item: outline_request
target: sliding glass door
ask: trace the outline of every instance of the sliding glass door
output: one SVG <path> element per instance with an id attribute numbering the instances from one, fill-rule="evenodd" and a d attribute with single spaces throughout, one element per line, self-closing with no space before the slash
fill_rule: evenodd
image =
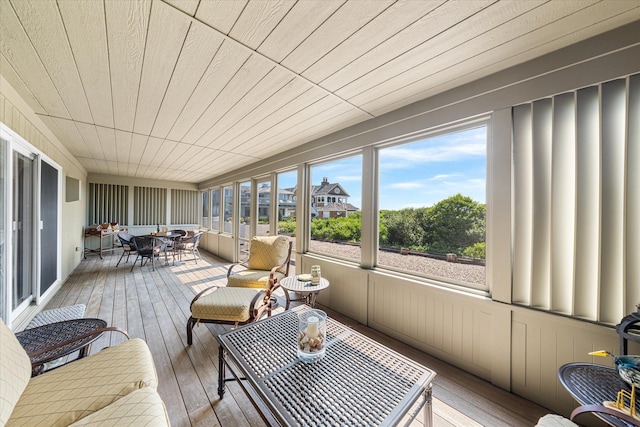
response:
<path id="1" fill-rule="evenodd" d="M 13 279 L 11 308 L 13 312 L 21 310 L 32 301 L 34 293 L 34 218 L 34 187 L 35 163 L 34 156 L 14 150 L 12 157 L 12 195 L 13 199 L 12 206 L 12 265 Z"/>

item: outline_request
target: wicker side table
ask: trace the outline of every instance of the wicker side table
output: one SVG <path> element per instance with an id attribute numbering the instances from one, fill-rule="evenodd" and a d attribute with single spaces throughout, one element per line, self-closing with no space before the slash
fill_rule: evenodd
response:
<path id="1" fill-rule="evenodd" d="M 330 285 L 330 282 L 326 278 L 321 278 L 319 284 L 315 285 L 308 281 L 304 281 L 298 280 L 297 276 L 290 277 L 286 277 L 278 282 L 279 284 L 285 291 L 286 303 L 285 309 L 288 310 L 290 306 L 290 301 L 304 301 L 313 308 L 315 307 L 316 298 L 320 291 L 327 289 Z M 306 294 L 303 298 L 295 299 L 291 299 L 289 292 L 292 292 Z"/>

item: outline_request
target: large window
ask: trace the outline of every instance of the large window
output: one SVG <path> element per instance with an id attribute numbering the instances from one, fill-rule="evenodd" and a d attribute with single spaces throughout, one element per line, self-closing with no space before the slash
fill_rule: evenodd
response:
<path id="1" fill-rule="evenodd" d="M 359 155 L 312 166 L 310 175 L 311 179 L 310 196 L 310 242 L 309 247 L 311 251 L 341 258 L 358 261 L 361 259 L 361 214 L 360 210 L 362 186 L 362 156 Z"/>
<path id="2" fill-rule="evenodd" d="M 211 190 L 211 230 L 216 231 L 220 231 L 220 189 L 219 188 Z"/>
<path id="3" fill-rule="evenodd" d="M 232 233 L 233 227 L 233 186 L 224 186 L 223 189 L 223 233 Z"/>
<path id="4" fill-rule="evenodd" d="M 240 261 L 245 261 L 248 259 L 249 249 L 249 242 L 251 238 L 252 217 L 251 206 L 251 181 L 247 181 L 239 184 L 240 195 L 239 216 L 238 257 Z"/>
<path id="5" fill-rule="evenodd" d="M 209 190 L 201 192 L 202 202 L 202 214 L 201 227 L 208 229 L 210 226 L 210 213 L 209 194 Z"/>
<path id="6" fill-rule="evenodd" d="M 485 274 L 485 213 L 486 149 L 487 131 L 485 126 L 427 138 L 379 150 L 379 240 L 378 265 L 452 283 L 484 289 L 486 285 Z"/>
<path id="7" fill-rule="evenodd" d="M 256 231 L 256 235 L 269 235 L 270 233 L 271 201 L 271 186 L 270 181 L 259 181 L 257 187 L 258 218 Z"/>

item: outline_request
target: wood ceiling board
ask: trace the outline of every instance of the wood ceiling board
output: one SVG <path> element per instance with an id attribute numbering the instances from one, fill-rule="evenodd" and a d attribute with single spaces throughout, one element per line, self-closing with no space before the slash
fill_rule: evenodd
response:
<path id="1" fill-rule="evenodd" d="M 109 1 L 105 2 L 107 30 L 115 127 L 120 130 L 133 131 L 140 80 L 142 69 L 151 2 L 150 0 L 140 0 L 123 2 Z"/>
<path id="2" fill-rule="evenodd" d="M 127 166 L 127 170 L 125 175 L 130 177 L 134 177 L 136 174 L 138 167 L 138 165 L 129 163 Z"/>
<path id="3" fill-rule="evenodd" d="M 36 3 L 21 1 L 13 1 L 12 5 L 26 33 L 37 52 L 39 58 L 47 71 L 66 107 L 73 119 L 90 123 L 93 121 L 84 91 L 68 41 L 65 30 L 56 2 L 44 0 Z"/>
<path id="4" fill-rule="evenodd" d="M 174 71 L 192 21 L 185 14 L 177 11 L 161 2 L 155 2 L 152 6 L 139 91 L 134 126 L 134 133 L 150 134 Z"/>
<path id="5" fill-rule="evenodd" d="M 98 166 L 96 160 L 92 158 L 82 157 L 77 157 L 77 159 L 84 168 L 88 171 L 89 171 L 93 172 L 98 170 Z"/>
<path id="6" fill-rule="evenodd" d="M 419 99 L 432 87 L 440 86 L 440 92 L 447 89 L 447 82 L 458 79 L 457 83 L 461 83 L 463 79 L 468 82 L 548 53 L 597 34 L 600 30 L 598 21 L 616 16 L 615 23 L 608 22 L 602 32 L 640 17 L 633 13 L 640 8 L 632 9 L 628 14 L 620 15 L 630 6 L 628 2 L 596 3 L 587 9 L 578 10 L 573 13 L 561 15 L 559 11 L 537 10 L 532 11 L 540 23 L 544 17 L 538 13 L 545 12 L 547 25 L 543 27 L 533 26 L 529 32 L 501 44 L 498 33 L 493 38 L 474 39 L 465 44 L 464 48 L 448 51 L 396 78 L 388 81 L 374 89 L 356 96 L 353 101 L 372 109 L 378 114 L 397 108 Z M 528 14 L 504 25 L 512 34 L 532 20 Z M 441 64 L 457 64 L 458 75 L 449 68 Z M 587 33 L 575 34 L 579 26 Z M 475 55 L 464 54 L 469 51 L 476 52 Z M 570 2 L 560 2 L 566 6 Z M 474 75 L 465 78 L 468 73 Z M 570 27 L 570 34 L 565 34 Z M 488 44 L 493 39 L 493 45 Z"/>
<path id="7" fill-rule="evenodd" d="M 290 149 L 294 146 L 303 144 L 329 134 L 337 130 L 344 128 L 346 123 L 353 124 L 367 120 L 371 117 L 359 110 L 351 108 L 344 104 L 339 104 L 321 112 L 315 113 L 313 122 L 308 120 L 296 125 L 288 126 L 284 122 L 280 132 L 264 139 L 257 145 L 252 148 L 253 155 L 265 158 L 275 154 L 277 148 L 277 153 Z M 290 120 L 295 121 L 294 116 Z"/>
<path id="8" fill-rule="evenodd" d="M 206 132 L 200 137 L 196 143 L 201 146 L 208 145 L 207 141 L 212 141 L 242 120 L 253 111 L 269 99 L 294 79 L 289 72 L 278 67 L 275 67 L 256 85 L 230 110 Z"/>
<path id="9" fill-rule="evenodd" d="M 106 37 L 106 27 L 103 3 L 79 0 L 57 2 L 69 42 L 92 115 L 95 124 L 108 127 L 114 127 L 113 111 L 107 42 Z"/>
<path id="10" fill-rule="evenodd" d="M 274 111 L 265 119 L 257 123 L 253 127 L 248 127 L 241 133 L 235 136 L 229 135 L 225 135 L 226 141 L 223 148 L 227 151 L 233 151 L 234 148 L 239 146 L 250 140 L 259 137 L 259 135 L 291 116 L 311 105 L 329 97 L 326 92 L 312 85 L 311 88 L 282 107 Z M 333 103 L 338 101 L 333 97 Z"/>
<path id="11" fill-rule="evenodd" d="M 109 175 L 118 176 L 120 175 L 120 169 L 117 162 L 108 160 L 106 160 L 106 165 L 108 172 Z"/>
<path id="12" fill-rule="evenodd" d="M 91 154 L 91 156 L 97 160 L 104 160 L 105 158 L 102 145 L 95 126 L 90 124 L 74 121 L 73 123 L 75 124 L 79 132 L 86 144 Z"/>
<path id="13" fill-rule="evenodd" d="M 242 66 L 251 54 L 248 50 L 239 46 L 235 43 L 229 40 L 225 40 L 213 59 L 189 100 L 183 109 L 167 137 L 173 140 L 182 140 L 187 132 L 191 129 L 212 103 L 213 101 Z"/>
<path id="14" fill-rule="evenodd" d="M 184 149 L 185 144 L 178 143 L 174 141 L 164 139 L 160 146 L 150 164 L 157 167 L 171 167 L 177 157 L 180 157 Z"/>
<path id="15" fill-rule="evenodd" d="M 312 65 L 354 33 L 364 26 L 391 5 L 394 1 L 384 0 L 373 1 L 365 0 L 354 0 L 346 3 L 341 7 L 295 49 L 281 61 L 284 66 L 299 74 Z"/>
<path id="16" fill-rule="evenodd" d="M 158 137 L 165 138 L 180 115 L 183 109 L 196 89 L 197 86 L 223 41 L 223 36 L 217 32 L 196 21 L 192 23 L 177 64 L 155 122 L 151 135 Z"/>
<path id="17" fill-rule="evenodd" d="M 274 113 L 286 107 L 296 99 L 312 89 L 312 97 L 308 100 L 312 102 L 326 95 L 304 79 L 294 79 L 265 102 L 259 106 L 231 128 L 218 136 L 216 140 L 209 143 L 208 146 L 223 148 L 230 141 L 237 138 L 248 130 L 265 121 Z"/>
<path id="18" fill-rule="evenodd" d="M 139 166 L 141 163 L 142 157 L 145 151 L 149 137 L 145 135 L 136 134 L 132 134 L 132 140 L 129 155 L 129 163 Z"/>
<path id="19" fill-rule="evenodd" d="M 90 157 L 92 154 L 74 122 L 70 120 L 47 116 L 40 116 L 40 118 L 54 134 L 73 155 L 81 157 Z"/>
<path id="20" fill-rule="evenodd" d="M 179 170 L 188 170 L 190 169 L 189 165 L 198 160 L 203 147 L 182 143 L 177 143 L 173 152 L 173 154 L 170 158 L 170 163 L 164 166 L 172 169 Z"/>
<path id="21" fill-rule="evenodd" d="M 153 137 L 149 137 L 146 144 L 144 151 L 140 159 L 140 165 L 154 166 L 153 160 L 158 152 L 161 148 L 164 142 L 163 139 Z"/>
<path id="22" fill-rule="evenodd" d="M 542 25 L 572 14 L 581 9 L 587 3 L 580 1 L 564 1 L 545 4 L 530 10 L 523 9 L 530 3 L 520 2 L 502 2 L 484 10 L 465 22 L 466 32 L 452 31 L 445 32 L 410 52 L 379 68 L 337 92 L 357 105 L 361 105 L 415 81 L 421 81 L 426 85 L 431 84 L 427 77 L 447 68 L 450 78 L 477 68 L 478 62 L 471 64 L 468 59 L 477 58 L 484 67 L 515 53 L 544 42 L 537 37 L 525 37 L 526 42 L 518 46 L 511 47 L 510 40 L 521 38 L 523 31 L 534 31 Z M 393 76 L 401 63 L 407 66 L 404 72 Z M 492 50 L 495 54 L 490 57 L 485 54 Z M 560 35 L 567 29 L 559 29 Z"/>
<path id="23" fill-rule="evenodd" d="M 422 62 L 424 57 L 431 58 L 466 41 L 499 24 L 500 20 L 504 13 L 492 13 L 489 1 L 468 2 L 457 0 L 442 5 L 397 35 L 386 41 L 324 80 L 321 85 L 329 90 L 335 91 L 337 95 L 347 99 L 368 88 L 375 87 L 374 82 L 380 82 L 399 74 Z M 510 11 L 533 7 L 534 3 L 528 2 L 501 2 L 497 8 Z M 481 19 L 484 15 L 488 19 Z"/>
<path id="24" fill-rule="evenodd" d="M 235 107 L 235 105 L 245 97 L 274 67 L 273 63 L 269 61 L 257 54 L 252 54 L 233 77 L 216 97 L 194 125 L 181 140 L 192 144 L 197 142 L 200 137 L 227 112 Z"/>
<path id="25" fill-rule="evenodd" d="M 410 0 L 402 0 L 394 4 L 335 48 L 303 72 L 303 76 L 313 81 L 319 83 L 342 69 L 387 40 L 399 36 L 400 31 L 411 32 L 413 37 L 407 37 L 406 43 L 413 44 L 422 39 L 424 30 L 416 31 L 411 28 L 412 25 L 420 26 L 419 21 L 432 10 L 443 4 L 445 0 L 418 1 Z"/>
<path id="26" fill-rule="evenodd" d="M 130 151 L 131 150 L 133 133 L 116 130 L 115 133 L 116 153 L 118 162 L 125 164 L 125 165 L 129 163 Z M 127 175 L 126 171 L 124 174 Z"/>
<path id="27" fill-rule="evenodd" d="M 47 114 L 43 107 L 31 91 L 31 90 L 14 70 L 12 65 L 9 63 L 0 49 L 0 72 L 2 75 L 28 105 L 33 109 L 36 114 Z M 1 112 L 0 117 L 2 117 Z"/>
<path id="28" fill-rule="evenodd" d="M 117 152 L 116 139 L 115 132 L 113 128 L 108 128 L 100 126 L 95 126 L 96 131 L 101 144 L 104 155 L 105 160 L 114 162 L 117 161 Z"/>
<path id="29" fill-rule="evenodd" d="M 235 1 L 223 0 L 210 0 L 201 2 L 196 13 L 196 18 L 226 35 L 230 31 L 247 4 L 247 0 L 239 0 Z"/>
<path id="30" fill-rule="evenodd" d="M 252 1 L 247 4 L 231 30 L 229 36 L 244 45 L 254 50 L 262 43 L 294 5 L 296 0 L 271 0 L 267 1 Z"/>
<path id="31" fill-rule="evenodd" d="M 1 4 L 0 23 L 0 50 L 5 60 L 10 64 L 13 71 L 18 74 L 26 86 L 30 88 L 34 96 L 46 114 L 58 117 L 69 118 L 71 117 L 64 103 L 45 68 L 13 10 L 10 3 L 2 0 Z M 1 72 L 4 74 L 4 67 Z"/>
<path id="32" fill-rule="evenodd" d="M 162 0 L 166 3 L 170 5 L 191 16 L 194 16 L 198 7 L 200 0 Z"/>
<path id="33" fill-rule="evenodd" d="M 278 152 L 279 150 L 277 137 L 283 132 L 299 126 L 304 128 L 306 122 L 329 109 L 344 107 L 346 105 L 333 97 L 327 96 L 289 115 L 268 128 L 260 132 L 250 139 L 243 142 L 231 148 L 231 143 L 228 148 L 235 153 L 239 153 L 239 150 L 253 153 L 254 148 L 260 147 L 269 141 L 272 143 L 274 152 Z"/>
<path id="34" fill-rule="evenodd" d="M 305 0 L 307 1 L 298 2 L 291 8 L 287 14 L 260 45 L 257 49 L 260 53 L 279 63 L 281 61 L 314 31 L 333 13 L 343 4 L 345 0 Z"/>

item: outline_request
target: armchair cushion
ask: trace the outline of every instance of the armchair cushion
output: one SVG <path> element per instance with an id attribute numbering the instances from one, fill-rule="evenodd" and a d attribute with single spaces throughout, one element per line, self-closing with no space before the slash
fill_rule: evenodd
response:
<path id="1" fill-rule="evenodd" d="M 235 322 L 246 322 L 250 317 L 250 308 L 251 302 L 260 289 L 248 288 L 241 288 L 221 287 L 216 290 L 197 299 L 191 307 L 192 317 L 195 319 L 210 319 Z"/>
<path id="2" fill-rule="evenodd" d="M 2 349 L 2 354 L 0 358 L 0 390 L 0 425 L 4 426 L 7 422 L 12 413 L 14 407 L 28 384 L 31 377 L 31 363 L 29 358 L 15 336 L 0 318 L 0 346 Z"/>
<path id="3" fill-rule="evenodd" d="M 158 381 L 151 353 L 142 339 L 132 339 L 121 344 L 106 349 L 89 357 L 81 359 L 31 379 L 17 403 L 6 426 L 16 425 L 34 425 L 62 426 L 68 425 L 101 409 L 139 388 L 148 387 L 155 391 Z"/>
<path id="4" fill-rule="evenodd" d="M 227 286 L 232 287 L 256 288 L 263 289 L 268 288 L 269 286 L 270 270 L 239 270 L 239 271 L 229 276 Z M 284 273 L 277 272 L 273 275 L 279 281 L 285 277 Z"/>
<path id="5" fill-rule="evenodd" d="M 251 241 L 249 253 L 248 268 L 251 270 L 270 270 L 275 266 L 282 265 L 288 257 L 289 243 L 286 237 L 282 236 L 254 236 Z"/>
<path id="6" fill-rule="evenodd" d="M 105 426 L 143 426 L 147 427 L 162 426 L 167 426 L 169 423 L 169 419 L 162 401 L 158 393 L 149 387 L 144 387 L 132 392 L 108 406 L 72 424 L 71 427 L 104 425 Z"/>

